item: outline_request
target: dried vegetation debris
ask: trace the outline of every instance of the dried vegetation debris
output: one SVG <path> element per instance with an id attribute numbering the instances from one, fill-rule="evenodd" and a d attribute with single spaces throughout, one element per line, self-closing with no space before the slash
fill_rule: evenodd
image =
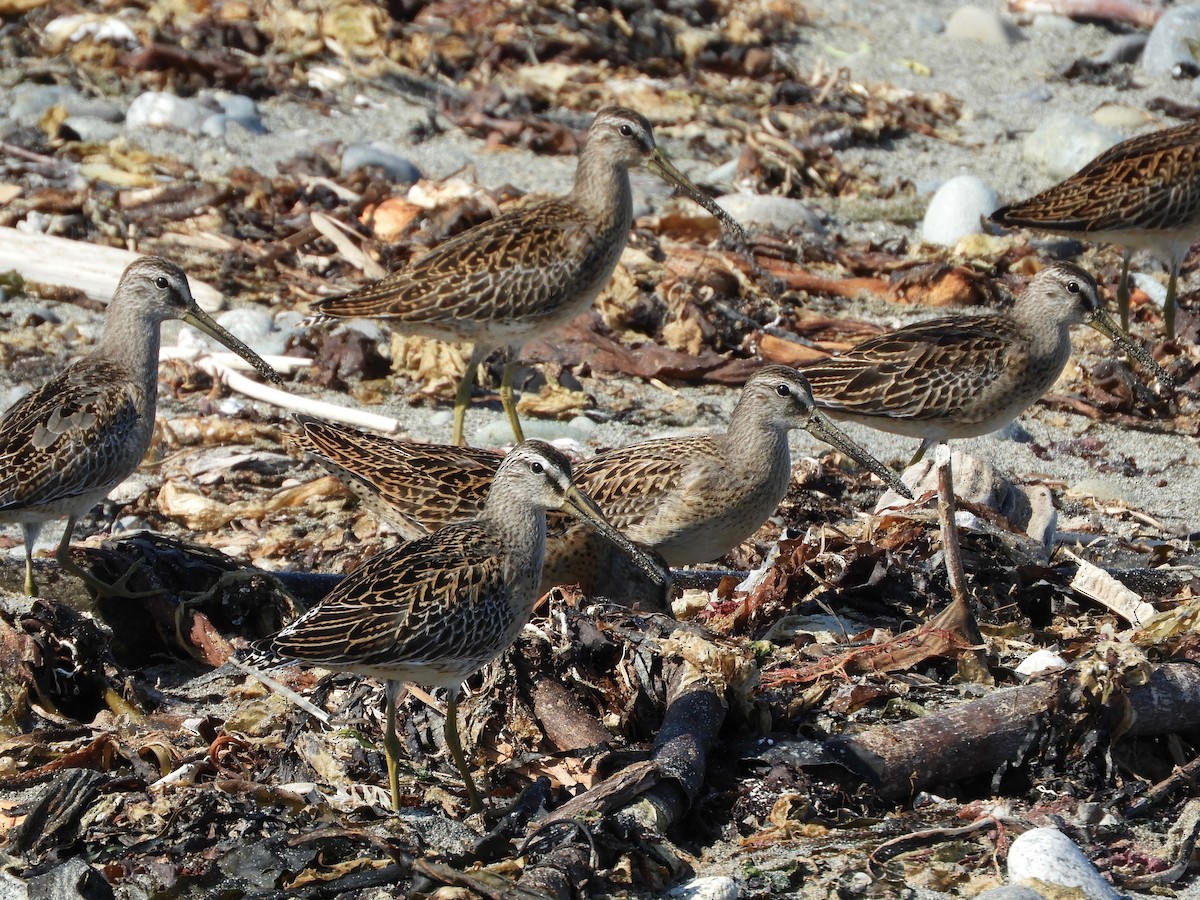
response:
<path id="1" fill-rule="evenodd" d="M 1123 621 L 1078 591 L 1075 570 L 983 510 L 963 549 L 990 656 L 988 669 L 932 616 L 948 593 L 931 517 L 861 513 L 867 480 L 832 461 L 805 474 L 772 525 L 725 562 L 756 577 L 714 577 L 716 588 L 683 598 L 683 622 L 642 616 L 566 593 L 551 595 L 513 652 L 472 682 L 462 727 L 492 786 L 497 814 L 460 825 L 463 803 L 440 741 L 440 714 L 415 698 L 405 702 L 403 736 L 411 755 L 405 814 L 387 816 L 378 684 L 291 668 L 271 673 L 332 721 L 330 726 L 228 662 L 325 592 L 328 574 L 349 570 L 391 540 L 332 478 L 275 452 L 282 428 L 250 415 L 167 419 L 151 485 L 118 507 L 160 532 L 84 549 L 103 577 L 139 563 L 132 587 L 164 593 L 76 611 L 55 600 L 0 607 L 0 801 L 7 869 L 32 878 L 83 857 L 121 894 L 364 896 L 374 887 L 432 896 L 655 895 L 696 869 L 738 874 L 746 897 L 925 887 L 967 894 L 996 882 L 1010 833 L 1055 816 L 1094 841 L 1088 853 L 1119 879 L 1171 871 L 1166 829 L 1194 788 L 1175 768 L 1194 757 L 1195 576 L 1183 571 L 1147 578 L 1135 589 L 1164 612 L 1122 644 Z M 795 61 L 807 14 L 793 2 L 553 5 L 518 2 L 192 4 L 160 1 L 121 14 L 138 46 L 62 39 L 57 6 L 0 2 L 5 15 L 31 10 L 0 33 L 0 48 L 26 79 L 109 91 L 222 89 L 307 103 L 320 116 L 340 103 L 326 76 L 366 77 L 437 104 L 438 120 L 492 144 L 571 156 L 594 109 L 616 101 L 653 110 L 657 133 L 705 160 L 736 157 L 737 179 L 762 195 L 887 200 L 912 193 L 910 184 L 880 184 L 840 160 L 841 150 L 914 133 L 954 141 L 957 101 L 942 94 L 914 95 Z M 60 111 L 0 137 L 0 226 L 40 221 L 51 234 L 186 257 L 188 271 L 247 301 L 289 308 L 355 283 L 368 260 L 390 270 L 522 197 L 457 179 L 402 190 L 370 170 L 340 173 L 337 143 L 302 150 L 270 176 L 243 167 L 211 180 L 120 137 L 101 146 L 74 140 Z M 565 416 L 597 405 L 621 415 L 693 415 L 639 410 L 609 376 L 739 385 L 761 358 L 800 363 L 880 330 L 843 301 L 861 294 L 928 306 L 996 303 L 995 275 L 1029 274 L 1032 259 L 1023 243 L 999 244 L 978 259 L 912 260 L 903 244 L 847 243 L 836 235 L 756 233 L 749 248 L 722 247 L 715 223 L 682 205 L 638 221 L 622 265 L 593 312 L 525 356 L 546 366 L 546 387 L 526 382 L 525 408 Z M 463 356 L 428 342 L 306 330 L 291 351 L 315 359 L 299 381 L 370 403 L 408 377 L 445 397 Z M 1146 391 L 1123 364 L 1103 360 L 1046 403 L 1128 425 L 1195 433 L 1196 415 Z M 924 724 L 957 714 L 983 747 L 995 740 L 982 705 L 1003 699 L 1015 713 L 1007 725 L 1019 752 L 1000 760 L 929 743 Z M 8 318 L 0 343 L 6 367 L 63 354 L 80 341 L 72 325 Z M 1029 682 L 1013 671 L 1037 647 L 1058 649 L 1069 668 Z M 216 389 L 182 363 L 168 374 L 169 394 Z M 318 214 L 348 225 L 359 257 L 333 241 Z M 919 788 L 895 772 L 941 771 L 948 757 L 958 769 Z M 1185 356 L 1175 372 L 1194 387 L 1200 367 Z M 1098 829 L 1095 810 L 1112 807 L 1125 817 Z M 60 578 L 52 596 L 68 598 L 76 587 Z M 862 765 L 873 752 L 892 768 Z"/>

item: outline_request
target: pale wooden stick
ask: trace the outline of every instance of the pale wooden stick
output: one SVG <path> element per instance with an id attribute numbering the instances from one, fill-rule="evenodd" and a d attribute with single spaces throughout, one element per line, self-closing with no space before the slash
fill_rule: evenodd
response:
<path id="1" fill-rule="evenodd" d="M 122 273 L 128 265 L 146 254 L 41 234 L 27 234 L 14 228 L 0 227 L 0 271 L 15 270 L 28 280 L 55 285 L 64 285 L 80 290 L 90 299 L 104 303 L 110 301 Z M 213 313 L 226 305 L 222 294 L 203 282 L 189 278 L 192 295 L 202 309 Z"/>
<path id="2" fill-rule="evenodd" d="M 268 386 L 237 372 L 210 355 L 196 360 L 196 365 L 235 391 L 251 398 L 272 404 L 281 408 L 312 415 L 324 419 L 389 434 L 401 431 L 401 423 L 396 419 L 313 399 L 301 397 L 278 388 Z"/>

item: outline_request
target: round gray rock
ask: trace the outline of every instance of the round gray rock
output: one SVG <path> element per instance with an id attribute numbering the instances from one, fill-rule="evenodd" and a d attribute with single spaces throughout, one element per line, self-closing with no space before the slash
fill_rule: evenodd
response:
<path id="1" fill-rule="evenodd" d="M 1171 75 L 1181 65 L 1197 65 L 1197 58 L 1192 48 L 1200 45 L 1200 5 L 1188 5 L 1169 9 L 1161 17 L 1149 35 L 1142 56 L 1142 67 L 1150 75 Z"/>
<path id="2" fill-rule="evenodd" d="M 1027 136 L 1022 146 L 1022 154 L 1024 158 L 1044 171 L 1054 180 L 1061 180 L 1073 174 L 1098 155 L 1124 138 L 1120 133 L 1097 123 L 1091 118 L 1072 113 L 1049 115 Z"/>

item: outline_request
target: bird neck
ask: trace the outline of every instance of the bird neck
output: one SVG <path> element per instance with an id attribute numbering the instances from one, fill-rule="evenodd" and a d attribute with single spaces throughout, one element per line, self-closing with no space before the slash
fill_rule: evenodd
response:
<path id="1" fill-rule="evenodd" d="M 118 305 L 108 309 L 99 341 L 91 355 L 111 362 L 132 373 L 137 383 L 144 386 L 146 395 L 152 403 L 157 391 L 157 374 L 161 339 L 159 322 L 149 320 L 128 307 Z"/>
<path id="2" fill-rule="evenodd" d="M 597 231 L 605 231 L 611 229 L 627 233 L 632 223 L 632 197 L 628 169 L 614 164 L 597 154 L 589 154 L 586 147 L 579 159 L 574 186 L 569 196 L 572 203 L 585 212 Z"/>
<path id="3" fill-rule="evenodd" d="M 1062 317 L 1061 308 L 1057 305 L 1048 309 L 1044 298 L 1021 295 L 1013 309 L 1013 317 L 1022 327 L 1035 352 L 1070 352 L 1070 329 L 1073 322 Z"/>
<path id="4" fill-rule="evenodd" d="M 738 403 L 733 412 L 724 439 L 730 455 L 751 463 L 756 463 L 765 469 L 784 471 L 790 475 L 790 454 L 787 429 L 771 419 L 768 413 L 754 403 L 743 399 Z"/>
<path id="5" fill-rule="evenodd" d="M 540 580 L 545 552 L 547 530 L 545 510 L 511 494 L 505 482 L 495 481 L 478 519 L 487 531 L 497 537 L 509 553 L 505 565 L 520 570 L 511 572 L 512 577 L 530 581 L 530 591 Z"/>

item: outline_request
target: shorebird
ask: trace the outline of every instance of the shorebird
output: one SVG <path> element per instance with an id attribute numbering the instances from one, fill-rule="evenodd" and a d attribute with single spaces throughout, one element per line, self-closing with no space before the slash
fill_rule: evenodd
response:
<path id="1" fill-rule="evenodd" d="M 545 550 L 547 510 L 560 510 L 583 519 L 632 557 L 652 579 L 664 581 L 668 575 L 612 528 L 592 501 L 571 482 L 571 464 L 561 452 L 545 442 L 530 440 L 519 445 L 500 461 L 479 515 L 378 554 L 345 578 L 318 605 L 279 632 L 269 643 L 274 652 L 313 665 L 380 678 L 386 682 L 386 733 L 384 742 L 393 808 L 399 809 L 397 757 L 401 746 L 395 732 L 396 707 L 406 681 L 449 688 L 445 733 L 446 744 L 464 781 L 472 813 L 483 807 L 462 750 L 457 727 L 457 701 L 463 680 L 505 651 L 529 620 L 538 592 Z"/>
<path id="2" fill-rule="evenodd" d="M 69 557 L 69 543 L 76 521 L 134 471 L 149 447 L 155 419 L 161 323 L 178 318 L 211 336 L 254 365 L 265 376 L 278 383 L 280 377 L 261 358 L 202 311 L 192 297 L 185 273 L 175 264 L 160 258 L 143 256 L 124 270 L 107 310 L 100 340 L 94 349 L 43 386 L 17 401 L 0 419 L 0 521 L 23 525 L 26 560 L 25 593 L 36 596 L 31 552 L 44 522 L 67 516 L 67 526 L 56 552 L 57 563 L 103 596 L 120 595 L 132 570 L 110 585 L 77 566 Z"/>
<path id="3" fill-rule="evenodd" d="M 1192 244 L 1200 238 L 1200 120 L 1182 125 L 1136 136 L 1112 146 L 1067 179 L 1026 200 L 1003 207 L 990 216 L 998 225 L 1027 227 L 1122 245 L 1125 249 L 1117 296 L 1123 330 L 1129 327 L 1129 258 L 1133 249 L 1147 249 L 1166 256 L 1170 270 L 1164 314 L 1168 338 L 1175 338 L 1175 300 L 1179 271 Z"/>
<path id="4" fill-rule="evenodd" d="M 1083 268 L 1061 261 L 1039 270 L 1009 311 L 982 315 L 957 315 L 918 322 L 862 342 L 849 351 L 802 367 L 818 404 L 836 418 L 862 423 L 889 432 L 923 439 L 914 463 L 934 444 L 953 439 L 983 435 L 1004 427 L 1049 390 L 1064 370 L 1071 354 L 1070 327 L 1085 323 L 1110 338 L 1168 387 L 1174 381 L 1145 350 L 1138 346 L 1104 313 L 1095 281 Z"/>
<path id="5" fill-rule="evenodd" d="M 739 226 L 664 157 L 656 145 L 650 123 L 638 113 L 614 106 L 597 113 L 579 157 L 573 190 L 568 194 L 514 210 L 453 237 L 400 271 L 345 295 L 318 301 L 313 307 L 322 317 L 384 319 L 400 331 L 443 341 L 470 342 L 474 346 L 456 393 L 451 443 L 462 444 L 465 412 L 479 364 L 495 349 L 504 348 L 505 362 L 499 395 L 517 441 L 524 438 L 513 400 L 515 353 L 526 340 L 564 325 L 589 306 L 607 283 L 626 245 L 632 222 L 632 199 L 628 170 L 639 163 L 687 194 L 745 238 Z"/>
<path id="6" fill-rule="evenodd" d="M 576 465 L 576 481 L 596 502 L 608 520 L 634 542 L 656 552 L 668 565 L 681 566 L 718 559 L 753 534 L 776 509 L 792 479 L 788 432 L 800 427 L 858 461 L 903 495 L 912 496 L 896 475 L 846 436 L 816 409 L 805 377 L 787 366 L 765 365 L 747 381 L 725 433 L 652 440 L 599 454 Z M 470 515 L 480 507 L 499 458 L 485 450 L 403 442 L 298 416 L 301 429 L 296 441 L 319 458 L 405 536 L 412 537 Z M 577 582 L 589 594 L 609 581 L 612 570 L 603 544 L 589 528 L 552 516 L 542 588 Z"/>

